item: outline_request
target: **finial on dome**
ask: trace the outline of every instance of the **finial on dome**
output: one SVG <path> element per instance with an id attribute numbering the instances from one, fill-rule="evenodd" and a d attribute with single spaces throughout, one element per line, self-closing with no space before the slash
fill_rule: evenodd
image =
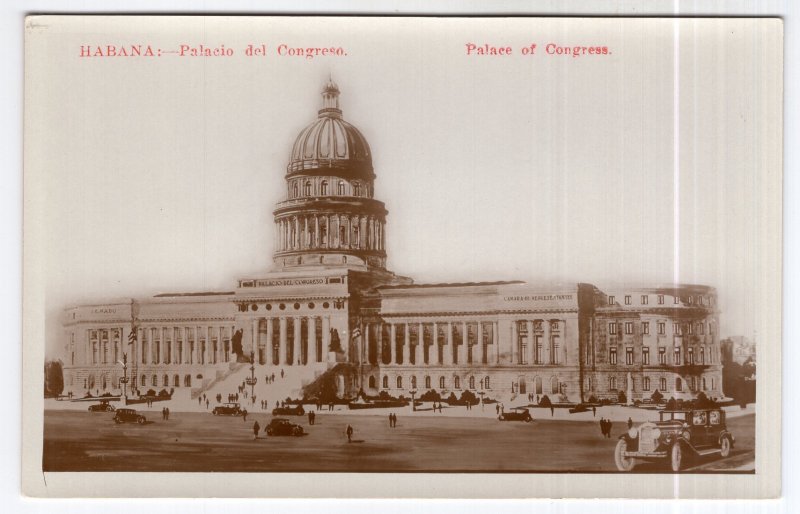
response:
<path id="1" fill-rule="evenodd" d="M 322 92 L 323 102 L 323 111 L 331 110 L 340 111 L 339 106 L 338 97 L 340 92 L 338 87 L 332 79 L 332 77 L 329 73 L 329 79 Z"/>

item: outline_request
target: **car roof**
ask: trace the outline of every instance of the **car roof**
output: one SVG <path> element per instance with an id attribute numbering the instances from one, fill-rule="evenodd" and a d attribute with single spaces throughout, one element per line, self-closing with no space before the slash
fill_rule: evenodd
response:
<path id="1" fill-rule="evenodd" d="M 119 411 L 122 412 L 128 411 L 126 412 L 136 412 L 135 409 L 125 408 L 121 408 L 117 410 Z"/>
<path id="2" fill-rule="evenodd" d="M 272 422 L 287 422 L 290 421 L 286 418 L 274 418 L 273 417 Z"/>

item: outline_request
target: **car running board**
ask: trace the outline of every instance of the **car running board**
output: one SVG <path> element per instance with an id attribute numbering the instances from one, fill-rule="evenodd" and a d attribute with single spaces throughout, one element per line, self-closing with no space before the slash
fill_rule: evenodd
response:
<path id="1" fill-rule="evenodd" d="M 713 449 L 709 449 L 700 451 L 696 451 L 697 455 L 702 456 L 706 456 L 721 453 L 721 450 L 712 448 Z"/>

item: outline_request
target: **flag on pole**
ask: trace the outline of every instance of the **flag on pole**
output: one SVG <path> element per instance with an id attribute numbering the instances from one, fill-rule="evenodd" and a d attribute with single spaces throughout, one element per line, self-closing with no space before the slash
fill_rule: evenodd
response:
<path id="1" fill-rule="evenodd" d="M 361 332 L 359 328 L 357 327 L 353 329 L 352 333 L 351 333 L 353 338 L 357 338 L 361 336 Z"/>
<path id="2" fill-rule="evenodd" d="M 133 325 L 129 334 L 128 339 L 129 344 L 134 344 L 137 340 L 137 328 Z"/>

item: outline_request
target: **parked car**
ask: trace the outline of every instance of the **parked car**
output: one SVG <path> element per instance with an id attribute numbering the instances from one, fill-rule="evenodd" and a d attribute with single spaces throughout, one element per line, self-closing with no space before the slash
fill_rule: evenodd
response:
<path id="1" fill-rule="evenodd" d="M 268 436 L 302 436 L 304 432 L 302 426 L 292 423 L 287 418 L 273 418 L 266 427 L 265 430 Z"/>
<path id="2" fill-rule="evenodd" d="M 146 418 L 133 409 L 121 408 L 116 410 L 114 418 L 115 423 L 120 424 L 120 423 L 133 422 L 140 424 L 146 423 Z"/>
<path id="3" fill-rule="evenodd" d="M 305 414 L 305 411 L 302 405 L 292 406 L 288 405 L 284 407 L 279 407 L 272 410 L 272 415 L 292 415 L 301 416 Z"/>
<path id="4" fill-rule="evenodd" d="M 243 411 L 239 403 L 227 403 L 213 408 L 212 413 L 214 415 L 222 415 L 239 416 L 243 415 Z"/>
<path id="5" fill-rule="evenodd" d="M 620 471 L 630 471 L 635 467 L 637 458 L 648 461 L 668 461 L 673 472 L 678 472 L 682 469 L 686 457 L 697 456 L 719 455 L 724 458 L 728 457 L 735 441 L 734 436 L 727 430 L 725 412 L 718 408 L 704 408 L 702 409 L 689 409 L 667 410 L 660 412 L 660 419 L 656 422 L 646 422 L 637 427 L 633 427 L 619 438 L 615 451 L 615 464 Z"/>
<path id="6" fill-rule="evenodd" d="M 91 405 L 87 408 L 89 412 L 111 412 L 115 411 L 115 407 L 105 400 L 100 403 Z"/>
<path id="7" fill-rule="evenodd" d="M 517 421 L 532 422 L 533 420 L 532 416 L 527 408 L 517 408 L 507 412 L 503 412 L 497 417 L 501 421 Z"/>

